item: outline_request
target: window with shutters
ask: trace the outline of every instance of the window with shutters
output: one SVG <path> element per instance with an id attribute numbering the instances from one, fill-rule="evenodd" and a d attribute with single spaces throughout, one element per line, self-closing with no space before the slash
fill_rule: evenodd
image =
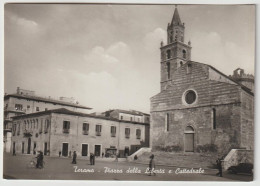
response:
<path id="1" fill-rule="evenodd" d="M 141 139 L 141 130 L 140 129 L 136 129 L 136 139 Z"/>
<path id="2" fill-rule="evenodd" d="M 83 135 L 88 135 L 89 133 L 89 123 L 83 123 L 82 129 Z"/>
<path id="3" fill-rule="evenodd" d="M 125 128 L 125 138 L 130 138 L 130 128 Z"/>
<path id="4" fill-rule="evenodd" d="M 96 136 L 101 136 L 102 126 L 100 125 L 96 125 Z"/>
<path id="5" fill-rule="evenodd" d="M 70 129 L 70 121 L 63 121 L 63 133 L 69 133 Z"/>
<path id="6" fill-rule="evenodd" d="M 111 126 L 111 137 L 116 137 L 116 126 Z"/>
<path id="7" fill-rule="evenodd" d="M 49 126 L 50 124 L 48 123 L 50 123 L 48 119 L 46 119 L 45 122 L 44 129 L 44 133 L 48 133 Z"/>

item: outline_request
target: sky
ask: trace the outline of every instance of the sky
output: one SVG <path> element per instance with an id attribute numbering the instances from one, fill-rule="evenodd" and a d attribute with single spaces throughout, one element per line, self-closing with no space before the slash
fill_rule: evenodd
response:
<path id="1" fill-rule="evenodd" d="M 33 90 L 40 96 L 56 98 L 62 96 L 75 98 L 80 104 L 93 108 L 91 112 L 100 112 L 110 109 L 132 109 L 150 113 L 150 98 L 160 92 L 160 41 L 166 42 L 166 34 L 167 24 L 171 21 L 174 11 L 175 5 L 117 5 L 105 4 L 101 5 L 89 4 L 6 4 L 4 15 L 5 26 L 4 59 L 4 93 L 15 93 L 17 87 Z M 192 50 L 191 60 L 211 65 L 229 76 L 235 69 L 239 67 L 245 69 L 245 73 L 254 74 L 255 48 L 255 7 L 251 5 L 179 5 L 178 10 L 181 20 L 185 25 L 185 43 L 191 41 Z"/>

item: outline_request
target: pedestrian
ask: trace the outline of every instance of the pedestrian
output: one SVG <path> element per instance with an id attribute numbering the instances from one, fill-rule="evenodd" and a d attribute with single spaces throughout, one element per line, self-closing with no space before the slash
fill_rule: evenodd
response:
<path id="1" fill-rule="evenodd" d="M 115 161 L 118 162 L 119 153 L 116 153 L 116 157 Z"/>
<path id="2" fill-rule="evenodd" d="M 91 153 L 90 156 L 90 164 L 93 165 L 95 164 L 95 157 L 93 153 Z"/>
<path id="3" fill-rule="evenodd" d="M 77 164 L 76 160 L 77 156 L 77 154 L 75 150 L 73 153 L 73 157 L 72 164 Z"/>
<path id="4" fill-rule="evenodd" d="M 134 157 L 134 160 L 137 160 L 138 158 L 136 154 Z"/>
<path id="5" fill-rule="evenodd" d="M 43 168 L 43 152 L 41 151 L 39 151 L 39 153 L 37 157 L 36 156 L 37 159 L 36 168 Z"/>
<path id="6" fill-rule="evenodd" d="M 152 171 L 155 176 L 154 168 L 155 170 L 155 164 L 154 157 L 153 153 L 150 157 L 149 168 L 149 176 L 153 175 L 152 174 Z"/>
<path id="7" fill-rule="evenodd" d="M 102 159 L 104 156 L 104 152 L 102 152 Z"/>
<path id="8" fill-rule="evenodd" d="M 69 158 L 71 158 L 71 151 L 69 151 Z"/>
<path id="9" fill-rule="evenodd" d="M 61 155 L 61 151 L 59 151 L 59 158 Z"/>
<path id="10" fill-rule="evenodd" d="M 95 165 L 95 154 L 93 154 L 93 159 L 92 157 L 93 165 Z"/>
<path id="11" fill-rule="evenodd" d="M 224 176 L 222 174 L 222 162 L 223 156 L 222 158 L 218 158 L 216 161 L 218 170 L 220 172 L 216 173 L 217 177 L 219 175 L 220 177 Z"/>

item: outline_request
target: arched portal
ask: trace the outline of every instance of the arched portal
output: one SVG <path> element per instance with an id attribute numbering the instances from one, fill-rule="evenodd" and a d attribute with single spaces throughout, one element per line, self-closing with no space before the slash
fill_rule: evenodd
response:
<path id="1" fill-rule="evenodd" d="M 194 136 L 195 132 L 193 128 L 194 127 L 188 126 L 185 128 L 184 135 L 184 148 L 185 152 L 194 152 Z"/>

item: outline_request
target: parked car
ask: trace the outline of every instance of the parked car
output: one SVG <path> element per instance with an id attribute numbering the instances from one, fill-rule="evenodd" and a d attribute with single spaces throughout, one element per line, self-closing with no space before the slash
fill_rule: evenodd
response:
<path id="1" fill-rule="evenodd" d="M 253 164 L 249 163 L 241 163 L 236 166 L 232 166 L 228 168 L 228 171 L 231 173 L 237 174 L 238 173 L 244 173 L 253 174 Z"/>

